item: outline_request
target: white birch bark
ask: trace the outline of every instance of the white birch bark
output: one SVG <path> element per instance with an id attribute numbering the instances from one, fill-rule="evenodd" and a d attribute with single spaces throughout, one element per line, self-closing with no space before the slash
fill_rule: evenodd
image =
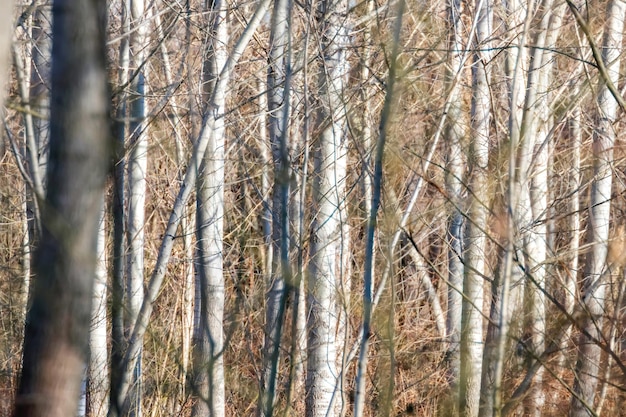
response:
<path id="1" fill-rule="evenodd" d="M 301 56 L 302 71 L 290 72 L 289 92 L 294 98 L 290 100 L 290 115 L 289 119 L 292 150 L 292 188 L 290 209 L 291 227 L 292 256 L 295 266 L 293 288 L 292 332 L 290 389 L 287 401 L 291 400 L 292 409 L 302 410 L 305 406 L 305 381 L 307 346 L 307 327 L 306 282 L 308 263 L 307 254 L 308 228 L 307 217 L 310 206 L 308 202 L 309 164 L 311 149 L 310 144 L 311 108 L 308 78 L 309 72 L 309 64 L 303 62 L 309 59 L 309 43 L 312 32 L 308 29 L 302 43 L 305 51 Z M 301 119 L 292 115 L 302 115 Z M 309 18 L 308 25 L 313 21 Z M 302 119 L 301 125 L 297 122 Z"/>
<path id="2" fill-rule="evenodd" d="M 461 64 L 461 56 L 465 48 L 461 21 L 462 5 L 461 0 L 449 0 L 447 6 L 450 32 L 447 73 L 451 90 L 450 105 L 448 112 L 448 124 L 446 130 L 446 188 L 450 201 L 451 213 L 448 220 L 447 240 L 448 246 L 448 279 L 446 329 L 445 335 L 447 344 L 447 351 L 446 355 L 449 368 L 452 400 L 454 404 L 458 402 L 458 386 L 460 374 L 460 347 L 462 314 L 462 294 L 464 270 L 463 261 L 463 216 L 461 212 L 463 183 L 466 163 L 464 158 L 466 147 L 465 143 L 468 123 L 464 114 L 461 102 L 461 91 L 454 86 L 457 71 L 463 71 Z"/>
<path id="3" fill-rule="evenodd" d="M 257 87 L 259 100 L 258 104 L 259 108 L 258 113 L 258 139 L 257 146 L 259 150 L 260 161 L 262 165 L 261 182 L 261 192 L 263 200 L 263 207 L 261 216 L 263 241 L 265 246 L 263 257 L 263 268 L 265 281 L 269 283 L 271 279 L 273 259 L 272 226 L 272 215 L 271 194 L 272 190 L 271 175 L 271 145 L 268 140 L 267 117 L 267 82 L 261 78 L 258 81 Z"/>
<path id="4" fill-rule="evenodd" d="M 198 272 L 199 283 L 196 287 L 196 312 L 200 312 L 200 317 L 196 319 L 194 365 L 194 389 L 197 399 L 192 410 L 192 416 L 224 417 L 226 408 L 224 373 L 224 332 L 223 327 L 225 291 L 223 263 L 224 197 L 225 152 L 225 122 L 226 90 L 231 72 L 220 73 L 220 69 L 225 67 L 228 57 L 228 45 L 229 37 L 227 17 L 228 5 L 225 0 L 213 2 L 207 10 L 207 26 L 212 35 L 203 68 L 205 84 L 204 88 L 211 101 L 205 101 L 205 111 L 212 112 L 215 116 L 212 132 L 199 172 L 199 180 L 197 186 L 197 254 L 196 265 Z"/>
<path id="5" fill-rule="evenodd" d="M 593 136 L 593 178 L 590 195 L 590 211 L 588 225 L 588 242 L 592 246 L 587 258 L 583 281 L 582 298 L 588 313 L 584 320 L 582 327 L 583 333 L 580 337 L 578 344 L 579 349 L 576 367 L 574 389 L 575 394 L 572 398 L 570 416 L 581 417 L 591 415 L 590 408 L 593 410 L 599 372 L 601 349 L 595 341 L 602 339 L 601 334 L 607 282 L 603 274 L 608 266 L 607 259 L 610 217 L 610 206 L 612 179 L 613 148 L 616 136 L 615 125 L 618 109 L 618 104 L 607 86 L 607 81 L 616 85 L 619 77 L 626 6 L 623 2 L 614 0 L 608 4 L 606 26 L 603 43 L 602 56 L 609 79 L 601 82 L 597 101 L 599 113 Z"/>
<path id="6" fill-rule="evenodd" d="M 148 36 L 147 11 L 143 0 L 130 0 L 130 26 L 131 30 L 130 45 L 130 66 L 133 72 L 130 88 L 130 133 L 128 165 L 128 212 L 127 235 L 128 248 L 127 255 L 126 300 L 126 331 L 127 337 L 131 334 L 144 298 L 144 235 L 148 140 L 146 87 L 147 79 L 147 64 L 146 66 Z M 142 417 L 142 390 L 141 359 L 139 359 L 134 370 L 132 390 L 124 406 L 124 414 L 133 417 Z"/>
<path id="7" fill-rule="evenodd" d="M 531 223 L 525 226 L 526 233 L 524 242 L 526 258 L 526 271 L 531 275 L 527 287 L 529 304 L 527 312 L 529 329 L 531 336 L 529 366 L 535 361 L 530 358 L 539 356 L 546 348 L 546 319 L 547 263 L 549 247 L 548 224 L 549 164 L 552 138 L 550 134 L 552 121 L 549 103 L 549 88 L 554 68 L 554 55 L 551 51 L 556 48 L 556 42 L 560 31 L 563 14 L 566 8 L 565 4 L 555 5 L 552 0 L 544 0 L 538 9 L 541 13 L 534 44 L 527 87 L 525 111 L 522 129 L 524 141 L 528 141 L 529 152 L 533 158 L 528 167 L 520 168 L 526 170 L 529 177 L 529 198 L 531 206 Z M 544 367 L 540 367 L 535 374 L 533 386 L 525 400 L 525 414 L 531 416 L 541 416 L 545 402 L 545 393 L 543 387 L 543 373 Z"/>
<path id="8" fill-rule="evenodd" d="M 89 337 L 90 355 L 87 384 L 87 412 L 90 417 L 106 417 L 108 412 L 109 377 L 108 364 L 107 321 L 107 273 L 106 250 L 105 217 L 104 201 L 102 201 L 97 242 L 97 250 L 98 260 L 96 266 L 96 274 L 93 291 L 93 301 L 91 313 L 91 325 Z"/>
<path id="9" fill-rule="evenodd" d="M 348 278 L 343 273 L 345 256 L 348 240 L 345 195 L 347 168 L 347 142 L 346 103 L 343 96 L 349 70 L 348 55 L 348 3 L 344 0 L 335 2 L 328 0 L 320 3 L 318 12 L 321 31 L 321 44 L 319 77 L 319 111 L 317 121 L 320 127 L 315 159 L 314 188 L 314 197 L 316 211 L 312 234 L 310 274 L 308 289 L 308 344 L 306 394 L 306 417 L 336 416 L 343 406 L 341 399 L 343 393 L 337 391 L 337 387 L 341 386 L 339 351 L 342 347 L 337 345 L 338 329 L 342 320 L 342 300 L 347 299 L 343 293 L 344 283 Z M 332 402 L 336 394 L 339 401 Z"/>
<path id="10" fill-rule="evenodd" d="M 505 2 L 507 32 L 514 35 L 509 41 L 511 46 L 507 51 L 506 62 L 506 75 L 508 84 L 509 102 L 509 134 L 511 142 L 511 156 L 513 162 L 517 165 L 519 139 L 524 111 L 526 84 L 529 65 L 529 54 L 526 45 L 533 9 L 537 0 L 510 0 Z M 509 290 L 506 315 L 510 317 L 516 317 L 521 311 L 524 295 L 524 279 L 521 269 L 522 264 L 516 264 L 511 267 Z M 516 206 L 511 209 L 515 212 L 514 224 L 520 225 L 529 217 L 530 205 L 527 184 L 523 183 L 523 187 L 516 196 Z M 516 240 L 513 245 L 514 256 L 522 263 L 524 256 L 523 249 L 523 242 L 518 234 L 512 231 Z M 521 322 L 510 323 L 518 335 L 521 331 Z M 504 258 L 509 255 L 505 253 Z"/>
<path id="11" fill-rule="evenodd" d="M 12 46 L 13 59 L 17 84 L 19 95 L 24 107 L 23 117 L 24 121 L 24 128 L 25 146 L 28 164 L 28 173 L 30 177 L 31 192 L 33 193 L 32 200 L 29 204 L 34 212 L 34 235 L 40 234 L 41 230 L 39 210 L 37 199 L 43 198 L 44 194 L 43 179 L 44 175 L 40 167 L 39 160 L 39 150 L 36 139 L 35 132 L 33 112 L 30 103 L 30 92 L 31 72 L 30 59 L 27 66 L 25 63 L 25 55 L 22 49 L 18 45 L 16 40 Z"/>
<path id="12" fill-rule="evenodd" d="M 502 252 L 501 270 L 492 283 L 490 317 L 485 346 L 481 401 L 481 416 L 500 416 L 502 412 L 502 386 L 505 358 L 505 351 L 510 333 L 518 332 L 518 322 L 511 321 L 522 306 L 524 288 L 521 262 L 524 260 L 523 243 L 518 232 L 519 225 L 530 223 L 530 203 L 526 171 L 530 157 L 520 138 L 523 130 L 524 105 L 526 98 L 526 78 L 528 74 L 528 55 L 525 48 L 532 19 L 535 2 L 531 1 L 524 4 L 513 1 L 507 4 L 508 19 L 507 23 L 515 29 L 515 40 L 507 58 L 507 76 L 509 83 L 509 144 L 510 154 L 509 158 L 506 203 L 506 228 L 504 235 L 506 242 Z"/>
<path id="13" fill-rule="evenodd" d="M 487 272 L 485 261 L 486 234 L 489 211 L 489 187 L 488 180 L 489 140 L 491 113 L 489 61 L 490 61 L 489 42 L 492 30 L 492 3 L 488 0 L 476 1 L 477 21 L 474 60 L 472 68 L 473 87 L 471 109 L 471 127 L 472 131 L 468 164 L 473 166 L 473 175 L 470 181 L 469 219 L 466 233 L 465 270 L 463 285 L 464 298 L 462 304 L 461 349 L 460 358 L 460 412 L 467 416 L 478 416 L 480 400 L 483 352 L 483 321 L 484 277 Z"/>

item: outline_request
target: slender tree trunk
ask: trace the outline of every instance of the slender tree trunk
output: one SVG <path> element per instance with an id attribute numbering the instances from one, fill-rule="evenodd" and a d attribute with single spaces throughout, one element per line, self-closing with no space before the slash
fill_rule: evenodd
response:
<path id="1" fill-rule="evenodd" d="M 549 169 L 553 139 L 550 134 L 552 121 L 549 102 L 549 89 L 554 69 L 554 55 L 551 51 L 556 48 L 556 43 L 561 26 L 563 14 L 566 8 L 566 4 L 554 5 L 553 0 L 544 0 L 539 7 L 540 18 L 535 39 L 528 79 L 524 119 L 522 128 L 524 141 L 528 141 L 529 154 L 533 157 L 525 169 L 528 173 L 530 207 L 532 216 L 529 224 L 524 225 L 525 234 L 526 271 L 531 275 L 527 287 L 528 296 L 527 319 L 531 336 L 529 363 L 529 367 L 533 366 L 534 358 L 546 350 L 546 300 L 548 267 L 547 263 L 549 248 L 548 216 L 549 196 Z M 545 402 L 545 393 L 543 387 L 543 365 L 535 374 L 533 387 L 525 400 L 525 414 L 531 416 L 541 416 Z"/>
<path id="2" fill-rule="evenodd" d="M 350 42 L 348 36 L 348 2 L 321 1 L 318 8 L 321 39 L 319 79 L 319 102 L 318 123 L 320 135 L 317 141 L 313 193 L 316 211 L 311 240 L 311 257 L 308 302 L 309 313 L 308 326 L 308 346 L 306 392 L 306 417 L 336 416 L 342 408 L 342 393 L 336 389 L 341 386 L 340 358 L 337 340 L 343 308 L 343 303 L 347 298 L 343 292 L 347 278 L 344 274 L 345 253 L 349 237 L 347 233 L 347 215 L 345 199 L 347 168 L 347 141 L 346 102 L 343 95 L 349 69 L 347 52 Z M 332 402 L 336 394 L 339 401 Z"/>
<path id="3" fill-rule="evenodd" d="M 500 416 L 502 412 L 502 385 L 504 370 L 506 348 L 510 334 L 518 333 L 519 323 L 511 319 L 521 310 L 524 287 L 522 269 L 524 257 L 523 247 L 518 228 L 530 216 L 530 205 L 528 184 L 519 178 L 520 172 L 526 175 L 528 151 L 520 145 L 523 126 L 526 80 L 528 69 L 528 56 L 525 46 L 532 18 L 534 2 L 523 4 L 513 1 L 507 4 L 509 17 L 508 24 L 512 25 L 516 38 L 507 58 L 507 76 L 509 83 L 509 155 L 507 190 L 505 201 L 506 206 L 504 215 L 506 222 L 504 237 L 505 242 L 500 262 L 501 267 L 492 283 L 490 317 L 485 345 L 484 362 L 481 399 L 481 416 Z"/>
<path id="4" fill-rule="evenodd" d="M 197 220 L 196 225 L 198 250 L 196 263 L 199 277 L 196 299 L 200 306 L 196 305 L 196 312 L 200 311 L 200 317 L 196 319 L 194 365 L 195 379 L 195 392 L 198 397 L 192 411 L 192 416 L 202 416 L 221 417 L 225 416 L 226 408 L 224 373 L 224 334 L 223 325 L 225 294 L 225 287 L 223 267 L 224 191 L 225 157 L 226 136 L 224 115 L 226 103 L 226 89 L 231 72 L 219 74 L 226 63 L 228 56 L 227 48 L 229 39 L 227 18 L 228 4 L 222 0 L 213 2 L 208 10 L 208 28 L 213 36 L 208 48 L 203 70 L 205 94 L 213 100 L 205 100 L 207 112 L 211 112 L 216 116 L 199 173 L 199 180 L 197 186 Z"/>
<path id="5" fill-rule="evenodd" d="M 564 276 L 563 289 L 563 307 L 568 314 L 573 314 L 576 300 L 579 269 L 580 243 L 582 234 L 580 212 L 580 200 L 582 184 L 581 165 L 581 150 L 583 141 L 582 114 L 580 106 L 576 106 L 573 110 L 568 122 L 571 140 L 569 157 L 570 163 L 568 187 L 570 197 L 568 209 L 571 214 L 569 221 L 570 228 L 569 232 L 570 242 L 569 250 L 570 256 Z M 557 361 L 557 372 L 561 377 L 566 371 L 567 351 L 571 346 L 571 326 L 568 326 L 560 343 L 559 355 Z M 573 84 L 572 92 L 576 97 L 579 93 L 580 89 Z"/>
<path id="6" fill-rule="evenodd" d="M 113 178 L 111 210 L 113 221 L 113 249 L 111 295 L 111 371 L 109 405 L 109 414 L 113 417 L 121 416 L 122 410 L 122 405 L 119 400 L 118 391 L 122 375 L 123 359 L 126 347 L 125 328 L 125 310 L 124 301 L 126 269 L 126 217 L 125 198 L 126 158 L 125 151 L 126 137 L 128 125 L 127 108 L 127 95 L 125 91 L 121 91 L 118 98 L 116 114 L 115 133 L 115 144 Z M 124 35 L 120 40 L 118 86 L 126 85 L 128 81 L 130 60 L 129 40 L 130 24 L 130 0 L 121 0 L 121 28 Z"/>
<path id="7" fill-rule="evenodd" d="M 471 122 L 472 134 L 468 161 L 474 168 L 469 186 L 470 190 L 469 217 L 466 234 L 465 265 L 463 287 L 462 318 L 460 348 L 460 412 L 466 416 L 478 416 L 480 402 L 483 353 L 483 319 L 484 277 L 487 273 L 485 258 L 487 225 L 489 213 L 489 187 L 488 178 L 489 142 L 491 113 L 489 61 L 490 57 L 488 40 L 491 36 L 492 28 L 492 3 L 487 0 L 477 0 L 476 5 L 477 22 L 474 60 L 472 68 L 473 88 L 471 106 Z"/>
<path id="8" fill-rule="evenodd" d="M 285 314 L 287 293 L 293 288 L 293 275 L 289 264 L 290 242 L 289 215 L 291 179 L 291 160 L 289 138 L 290 92 L 290 27 L 291 3 L 287 0 L 280 0 L 275 3 L 271 20 L 270 49 L 270 60 L 267 79 L 268 95 L 268 127 L 274 173 L 274 183 L 272 193 L 272 251 L 276 256 L 272 259 L 270 280 L 266 285 L 268 289 L 267 295 L 264 352 L 264 369 L 261 399 L 261 414 L 267 417 L 273 415 L 277 387 L 276 382 L 280 358 L 280 350 Z"/>
<path id="9" fill-rule="evenodd" d="M 590 210 L 588 224 L 588 240 L 592 250 L 588 253 L 582 288 L 582 296 L 588 313 L 582 325 L 583 333 L 578 342 L 579 351 L 575 374 L 574 392 L 578 394 L 572 397 L 570 417 L 585 417 L 591 415 L 590 409 L 593 410 L 600 364 L 601 348 L 596 341 L 602 339 L 601 334 L 605 301 L 606 284 L 603 274 L 608 267 L 607 258 L 609 233 L 612 180 L 613 149 L 616 135 L 615 124 L 617 117 L 618 105 L 604 81 L 600 86 L 597 100 L 599 113 L 593 137 L 593 178 L 590 195 Z M 602 56 L 611 82 L 616 85 L 619 78 L 619 71 L 621 60 L 624 20 L 626 16 L 626 5 L 619 1 L 611 1 L 607 7 L 607 22 L 603 43 Z"/>
<path id="10" fill-rule="evenodd" d="M 148 27 L 146 15 L 147 11 L 143 0 L 130 0 L 131 31 L 130 44 L 130 65 L 134 73 L 130 86 L 130 135 L 128 166 L 128 212 L 127 235 L 128 248 L 127 254 L 126 297 L 126 334 L 128 338 L 131 334 L 144 298 L 144 242 L 146 185 L 148 152 L 148 137 L 146 87 L 147 83 L 147 66 L 145 62 L 147 55 Z M 133 417 L 142 417 L 142 388 L 141 351 L 134 371 L 132 389 L 124 404 L 124 414 Z"/>
<path id="11" fill-rule="evenodd" d="M 87 386 L 87 412 L 90 417 L 106 417 L 108 412 L 109 381 L 107 335 L 107 316 L 106 312 L 107 294 L 107 271 L 106 252 L 105 205 L 102 200 L 97 241 L 97 253 L 98 259 L 93 294 L 93 304 L 91 312 L 91 325 L 89 338 L 90 352 Z"/>
<path id="12" fill-rule="evenodd" d="M 81 383 L 88 356 L 89 327 L 96 267 L 96 241 L 105 175 L 109 159 L 107 91 L 105 64 L 105 2 L 88 1 L 56 0 L 53 9 L 53 47 L 50 148 L 50 163 L 48 167 L 49 185 L 43 212 L 43 235 L 36 255 L 35 268 L 37 275 L 32 306 L 28 314 L 24 347 L 22 373 L 13 416 L 56 416 L 63 417 L 76 415 Z"/>
<path id="13" fill-rule="evenodd" d="M 516 163 L 518 152 L 518 145 L 524 111 L 526 84 L 529 62 L 529 54 L 525 44 L 528 38 L 529 23 L 532 19 L 532 9 L 537 0 L 511 0 L 506 2 L 506 9 L 507 17 L 505 23 L 508 33 L 512 33 L 513 37 L 510 41 L 511 48 L 507 49 L 506 64 L 506 76 L 508 84 L 509 102 L 509 134 L 512 162 Z M 508 284 L 509 290 L 507 306 L 507 311 L 503 312 L 509 317 L 517 317 L 522 310 L 524 294 L 524 279 L 521 269 L 524 260 L 523 243 L 519 235 L 512 231 L 515 240 L 512 244 L 512 250 L 511 259 L 517 259 L 519 263 L 511 266 L 511 275 Z M 512 223 L 521 224 L 520 216 L 529 210 L 528 191 L 524 188 L 516 198 L 516 206 L 511 209 L 516 213 Z M 509 323 L 512 327 L 512 332 L 521 337 L 521 320 Z M 507 258 L 509 254 L 505 253 L 503 259 Z M 517 210 L 521 206 L 523 210 Z"/>
<path id="14" fill-rule="evenodd" d="M 448 292 L 446 325 L 447 359 L 450 371 L 451 394 L 453 403 L 458 403 L 459 399 L 458 385 L 460 374 L 460 350 L 463 278 L 464 274 L 463 257 L 463 231 L 462 196 L 465 166 L 466 141 L 468 121 L 464 119 L 461 101 L 461 91 L 455 87 L 455 80 L 458 72 L 465 72 L 461 66 L 461 56 L 465 48 L 461 24 L 462 0 L 449 0 L 448 5 L 448 16 L 450 29 L 448 67 L 448 75 L 450 87 L 454 96 L 450 98 L 451 104 L 448 113 L 446 161 L 446 189 L 449 195 L 451 212 L 448 222 L 447 240 L 448 246 Z"/>

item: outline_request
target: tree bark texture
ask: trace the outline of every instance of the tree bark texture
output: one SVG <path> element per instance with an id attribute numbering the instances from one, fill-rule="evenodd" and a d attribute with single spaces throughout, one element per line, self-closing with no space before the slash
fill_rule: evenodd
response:
<path id="1" fill-rule="evenodd" d="M 470 184 L 469 219 L 466 234 L 465 262 L 462 310 L 460 367 L 460 410 L 463 415 L 473 417 L 478 415 L 481 392 L 481 384 L 483 353 L 483 323 L 484 277 L 487 272 L 485 252 L 487 240 L 486 229 L 489 213 L 489 185 L 488 181 L 489 139 L 491 112 L 491 105 L 489 81 L 489 57 L 487 40 L 490 38 L 492 29 L 492 3 L 486 0 L 476 2 L 477 23 L 474 59 L 472 69 L 473 87 L 471 105 L 471 125 L 470 152 L 468 161 L 474 168 Z"/>
<path id="2" fill-rule="evenodd" d="M 341 394 L 337 389 L 341 384 L 339 347 L 337 342 L 338 332 L 344 308 L 342 304 L 346 298 L 344 283 L 348 278 L 343 274 L 349 239 L 345 197 L 347 169 L 347 142 L 346 103 L 344 96 L 344 87 L 347 81 L 349 66 L 347 54 L 349 44 L 347 18 L 348 2 L 327 0 L 321 2 L 317 11 L 321 33 L 321 47 L 319 59 L 319 109 L 317 114 L 320 131 L 316 150 L 313 194 L 316 209 L 312 235 L 310 272 L 308 288 L 308 346 L 306 392 L 306 417 L 336 416 L 342 407 Z M 338 401 L 332 402 L 336 394 Z"/>
<path id="3" fill-rule="evenodd" d="M 225 292 L 223 260 L 224 206 L 224 182 L 226 134 L 224 120 L 226 101 L 226 90 L 230 72 L 221 73 L 228 59 L 228 28 L 227 17 L 228 5 L 226 1 L 214 1 L 206 11 L 208 15 L 208 26 L 212 35 L 204 64 L 205 90 L 212 101 L 205 101 L 206 107 L 205 111 L 213 113 L 215 117 L 208 144 L 199 172 L 197 188 L 197 242 L 198 246 L 196 264 L 199 281 L 196 310 L 201 315 L 196 319 L 194 363 L 194 383 L 197 399 L 192 411 L 193 416 L 224 417 L 226 409 L 224 374 L 224 332 L 223 327 Z"/>
<path id="4" fill-rule="evenodd" d="M 42 416 L 63 417 L 75 415 L 88 354 L 89 328 L 97 258 L 97 235 L 104 180 L 109 160 L 108 94 L 106 80 L 104 42 L 106 8 L 103 1 L 56 0 L 53 6 L 53 30 L 50 153 L 47 195 L 42 207 L 44 229 L 40 245 L 35 258 L 36 280 L 32 305 L 28 315 L 24 347 L 22 374 L 13 416 Z"/>

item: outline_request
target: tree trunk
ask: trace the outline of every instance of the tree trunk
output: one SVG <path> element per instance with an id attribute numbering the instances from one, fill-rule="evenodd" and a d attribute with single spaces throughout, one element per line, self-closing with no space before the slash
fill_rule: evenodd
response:
<path id="1" fill-rule="evenodd" d="M 224 195 L 225 153 L 225 122 L 226 90 L 231 72 L 220 73 L 225 66 L 228 56 L 227 44 L 229 40 L 227 16 L 228 6 L 225 1 L 214 1 L 206 11 L 208 16 L 208 27 L 212 35 L 204 64 L 205 111 L 214 113 L 215 117 L 208 144 L 199 172 L 199 180 L 197 186 L 197 219 L 196 224 L 198 249 L 196 263 L 200 285 L 196 287 L 196 311 L 201 315 L 195 319 L 194 387 L 197 398 L 192 411 L 192 416 L 224 417 L 226 413 L 224 371 L 224 334 L 223 325 L 225 294 L 223 263 Z"/>
<path id="2" fill-rule="evenodd" d="M 471 126 L 473 135 L 471 139 L 468 163 L 474 167 L 469 187 L 470 196 L 469 211 L 469 219 L 466 233 L 465 268 L 463 291 L 461 336 L 460 371 L 460 412 L 467 417 L 478 415 L 480 402 L 483 353 L 483 319 L 484 277 L 487 273 L 485 254 L 487 238 L 486 234 L 489 211 L 489 174 L 488 170 L 491 111 L 489 63 L 490 59 L 488 39 L 492 36 L 492 3 L 488 1 L 476 1 L 481 8 L 476 10 L 477 20 L 474 61 L 472 68 L 472 77 Z"/>
<path id="3" fill-rule="evenodd" d="M 607 86 L 608 80 L 601 83 L 597 100 L 599 112 L 593 138 L 593 180 L 591 185 L 588 230 L 588 239 L 591 249 L 588 254 L 582 287 L 582 297 L 587 313 L 582 326 L 583 333 L 578 342 L 579 348 L 575 374 L 574 393 L 571 404 L 570 417 L 586 417 L 592 415 L 600 363 L 601 349 L 597 341 L 602 339 L 601 333 L 607 281 L 603 274 L 608 267 L 607 262 L 613 168 L 613 149 L 616 135 L 615 124 L 617 118 L 618 104 Z M 610 82 L 617 85 L 621 60 L 624 20 L 626 16 L 626 6 L 622 2 L 613 0 L 608 4 L 606 29 L 603 41 L 602 58 L 606 66 Z"/>
<path id="4" fill-rule="evenodd" d="M 106 84 L 105 57 L 105 2 L 89 1 L 56 0 L 53 9 L 53 51 L 52 76 L 49 184 L 43 212 L 43 235 L 34 261 L 37 277 L 26 329 L 21 380 L 15 403 L 14 416 L 54 416 L 64 417 L 76 414 L 83 372 L 87 363 L 89 328 L 97 257 L 96 248 L 98 225 L 106 169 L 109 163 L 108 106 L 109 95 Z"/>
<path id="5" fill-rule="evenodd" d="M 466 152 L 467 121 L 462 107 L 460 90 L 455 87 L 457 72 L 466 72 L 462 66 L 462 58 L 465 48 L 461 24 L 462 5 L 461 0 L 449 0 L 448 5 L 448 24 L 450 28 L 448 67 L 448 75 L 451 92 L 450 105 L 448 112 L 448 123 L 446 131 L 446 189 L 449 196 L 451 213 L 448 220 L 447 242 L 448 246 L 448 293 L 446 325 L 447 359 L 449 369 L 452 400 L 455 405 L 459 400 L 458 386 L 460 374 L 460 352 L 462 299 L 464 269 L 463 262 L 463 229 L 462 194 L 466 163 L 464 156 Z"/>
<path id="6" fill-rule="evenodd" d="M 131 334 L 144 298 L 144 258 L 145 210 L 148 146 L 147 102 L 146 97 L 147 69 L 145 62 L 147 55 L 148 27 L 146 15 L 147 11 L 143 0 L 130 0 L 131 29 L 130 46 L 130 66 L 134 73 L 130 86 L 130 152 L 128 160 L 128 212 L 127 235 L 128 248 L 127 254 L 126 297 L 126 337 Z M 142 417 L 142 386 L 141 353 L 140 351 L 134 372 L 131 392 L 125 401 L 123 414 L 132 417 Z"/>
<path id="7" fill-rule="evenodd" d="M 280 358 L 280 348 L 285 317 L 286 300 L 288 293 L 293 287 L 293 275 L 289 264 L 290 242 L 289 217 L 291 178 L 291 164 L 289 147 L 290 81 L 290 21 L 291 5 L 288 0 L 280 0 L 275 3 L 271 20 L 270 49 L 270 59 L 267 78 L 268 128 L 274 171 L 274 183 L 272 193 L 272 230 L 271 241 L 273 257 L 271 267 L 270 281 L 266 283 L 267 291 L 264 351 L 264 366 L 261 399 L 261 415 L 268 417 L 273 415 L 277 388 L 276 382 Z"/>
<path id="8" fill-rule="evenodd" d="M 113 223 L 113 248 L 111 294 L 111 369 L 109 405 L 109 412 L 112 417 L 120 416 L 122 412 L 118 391 L 123 371 L 123 360 L 126 347 L 125 328 L 125 311 L 124 300 L 126 269 L 126 208 L 125 204 L 126 196 L 126 166 L 127 158 L 125 152 L 126 136 L 128 128 L 127 101 L 127 95 L 123 89 L 119 95 L 117 102 L 115 130 L 115 144 L 112 195 L 111 207 Z M 130 54 L 129 45 L 130 19 L 130 0 L 121 0 L 121 29 L 125 35 L 121 37 L 119 52 L 119 62 L 118 85 L 126 85 L 129 77 Z"/>
<path id="9" fill-rule="evenodd" d="M 348 5 L 346 1 L 332 2 L 327 0 L 321 2 L 318 9 L 321 32 L 322 54 L 319 58 L 319 108 L 317 119 L 320 134 L 316 148 L 313 194 L 316 209 L 311 240 L 311 259 L 308 289 L 308 349 L 305 405 L 307 417 L 336 416 L 343 407 L 342 394 L 338 389 L 341 385 L 339 346 L 337 342 L 338 332 L 347 295 L 344 291 L 346 279 L 344 263 L 349 240 L 345 199 L 347 168 L 347 141 L 346 102 L 343 96 L 349 69 L 347 52 L 350 44 L 348 33 Z M 338 401 L 332 402 L 336 394 Z"/>
<path id="10" fill-rule="evenodd" d="M 89 338 L 90 352 L 87 385 L 87 412 L 90 417 L 106 417 L 108 412 L 109 381 L 107 339 L 107 316 L 106 312 L 107 294 L 107 276 L 105 218 L 105 212 L 104 201 L 102 201 L 99 223 L 97 246 L 97 253 L 98 257 L 93 295 L 93 304 L 91 314 L 91 325 Z"/>

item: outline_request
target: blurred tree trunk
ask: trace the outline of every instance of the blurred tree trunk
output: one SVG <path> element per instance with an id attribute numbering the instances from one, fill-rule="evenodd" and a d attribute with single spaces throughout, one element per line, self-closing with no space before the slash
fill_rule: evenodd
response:
<path id="1" fill-rule="evenodd" d="M 578 342 L 578 357 L 575 374 L 574 393 L 571 404 L 570 417 L 586 417 L 592 415 L 600 366 L 601 348 L 598 344 L 603 339 L 602 326 L 607 282 L 606 278 L 609 231 L 613 169 L 613 151 L 616 135 L 615 126 L 619 105 L 606 84 L 611 83 L 615 86 L 619 79 L 626 5 L 620 1 L 612 0 L 607 6 L 607 17 L 601 58 L 606 67 L 608 79 L 601 79 L 597 101 L 598 114 L 593 136 L 593 179 L 590 193 L 588 231 L 588 239 L 591 249 L 587 255 L 586 268 L 582 285 L 582 299 L 585 304 L 587 314 L 582 324 L 583 333 Z"/>
<path id="2" fill-rule="evenodd" d="M 343 408 L 343 393 L 337 389 L 342 385 L 341 381 L 339 349 L 344 348 L 338 342 L 343 313 L 347 297 L 345 284 L 350 277 L 345 276 L 349 239 L 346 204 L 347 146 L 346 100 L 343 95 L 350 67 L 348 62 L 349 34 L 348 2 L 326 0 L 319 3 L 317 11 L 317 21 L 320 31 L 319 70 L 318 111 L 317 118 L 319 137 L 316 144 L 313 195 L 315 211 L 311 240 L 311 259 L 308 289 L 308 349 L 305 405 L 307 417 L 337 416 Z M 333 405 L 333 396 L 338 397 Z"/>
<path id="3" fill-rule="evenodd" d="M 4 104 L 5 95 L 7 91 L 7 81 L 9 78 L 9 71 L 10 63 L 9 54 L 12 42 L 13 24 L 13 18 L 14 0 L 2 0 L 0 4 L 5 13 L 0 13 L 0 97 L 0 102 Z M 4 155 L 4 140 L 2 140 L 0 146 L 0 156 Z M 4 108 L 3 105 L 0 109 L 0 115 L 4 116 Z"/>
<path id="4" fill-rule="evenodd" d="M 198 400 L 193 405 L 192 416 L 199 417 L 203 416 L 221 417 L 225 415 L 226 405 L 224 375 L 224 337 L 223 324 L 225 293 L 223 262 L 224 197 L 225 148 L 225 124 L 224 117 L 226 102 L 226 89 L 229 80 L 230 72 L 219 74 L 227 62 L 229 37 L 227 17 L 228 5 L 225 0 L 217 0 L 206 5 L 207 27 L 211 35 L 206 51 L 203 66 L 204 111 L 213 113 L 215 117 L 207 148 L 199 170 L 197 188 L 197 210 L 196 214 L 197 252 L 196 264 L 199 282 L 196 288 L 196 301 L 194 369 L 194 390 Z"/>
<path id="5" fill-rule="evenodd" d="M 89 328 L 97 258 L 97 236 L 105 173 L 109 162 L 108 93 L 106 83 L 105 58 L 105 23 L 106 7 L 103 1 L 56 0 L 53 9 L 53 50 L 52 77 L 49 179 L 46 200 L 42 206 L 43 234 L 35 259 L 36 278 L 32 306 L 28 314 L 24 347 L 22 375 L 15 403 L 14 416 L 43 416 L 64 417 L 76 414 L 83 372 L 87 364 Z"/>

